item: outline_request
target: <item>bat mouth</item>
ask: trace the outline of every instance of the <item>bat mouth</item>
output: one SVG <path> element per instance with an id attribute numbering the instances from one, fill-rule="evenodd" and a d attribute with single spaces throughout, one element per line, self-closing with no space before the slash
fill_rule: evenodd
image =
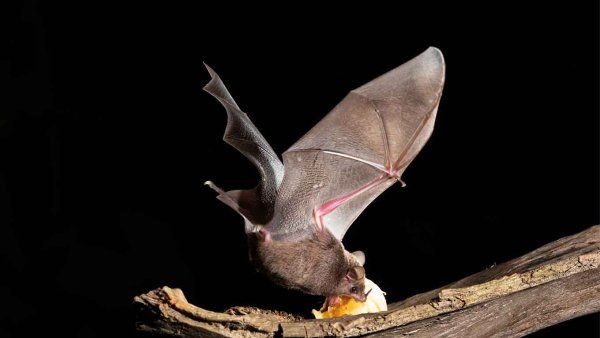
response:
<path id="1" fill-rule="evenodd" d="M 339 296 L 328 296 L 326 300 L 324 308 L 327 309 L 327 308 L 335 305 L 341 302 L 341 297 Z"/>

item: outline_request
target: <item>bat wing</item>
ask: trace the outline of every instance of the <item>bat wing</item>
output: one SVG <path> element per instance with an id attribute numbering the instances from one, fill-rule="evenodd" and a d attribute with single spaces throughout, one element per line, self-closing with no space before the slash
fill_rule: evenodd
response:
<path id="1" fill-rule="evenodd" d="M 218 199 L 228 205 L 244 217 L 246 225 L 246 231 L 251 232 L 254 225 L 265 224 L 271 219 L 278 187 L 282 181 L 284 170 L 283 165 L 271 147 L 245 113 L 241 111 L 219 77 L 211 68 L 206 65 L 212 80 L 203 89 L 213 96 L 223 105 L 227 112 L 227 124 L 223 140 L 238 150 L 254 164 L 259 171 L 261 176 L 260 182 L 255 188 L 246 190 L 234 190 L 225 192 L 209 181 L 205 183 L 219 193 Z"/>
<path id="2" fill-rule="evenodd" d="M 283 154 L 285 174 L 277 196 L 274 217 L 267 227 L 275 238 L 288 238 L 305 234 L 308 226 L 325 227 L 340 240 L 357 217 L 377 196 L 401 178 L 402 173 L 418 153 L 431 135 L 444 82 L 445 67 L 442 54 L 438 49 L 431 47 L 415 58 L 351 92 L 323 119 Z"/>

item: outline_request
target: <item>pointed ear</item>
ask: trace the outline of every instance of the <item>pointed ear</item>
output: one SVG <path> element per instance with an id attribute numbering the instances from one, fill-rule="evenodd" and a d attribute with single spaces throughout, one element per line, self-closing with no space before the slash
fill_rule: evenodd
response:
<path id="1" fill-rule="evenodd" d="M 349 269 L 348 270 L 346 276 L 349 280 L 359 280 L 365 277 L 365 271 L 363 267 L 361 266 L 356 266 Z"/>
<path id="2" fill-rule="evenodd" d="M 355 251 L 351 253 L 357 260 L 361 266 L 364 266 L 366 258 L 364 252 L 360 251 Z"/>

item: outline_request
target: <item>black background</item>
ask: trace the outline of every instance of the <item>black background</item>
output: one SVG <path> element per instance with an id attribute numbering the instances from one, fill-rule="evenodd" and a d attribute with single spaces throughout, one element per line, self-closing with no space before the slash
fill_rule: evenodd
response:
<path id="1" fill-rule="evenodd" d="M 220 74 L 239 104 L 280 154 L 326 114 L 350 90 L 412 58 L 431 45 L 442 49 L 447 63 L 446 84 L 433 137 L 404 175 L 407 187 L 394 186 L 374 202 L 355 223 L 344 242 L 349 249 L 363 249 L 367 255 L 367 273 L 394 301 L 428 290 L 525 253 L 545 243 L 599 223 L 598 74 L 598 2 L 590 1 L 587 7 L 548 4 L 532 6 L 497 4 L 441 7 L 430 2 L 419 7 L 387 6 L 370 2 L 328 9 L 324 7 L 209 5 L 198 2 L 67 3 L 28 1 L 14 3 L 6 7 L 9 48 L 3 63 L 8 66 L 10 82 L 2 87 L 5 117 L 0 118 L 0 258 L 4 266 L 0 283 L 0 336 L 43 336 L 52 332 L 81 337 L 134 335 L 132 297 L 164 284 L 182 288 L 192 303 L 218 311 L 234 305 L 250 305 L 307 313 L 322 300 L 279 289 L 268 282 L 249 266 L 241 219 L 201 184 L 209 178 L 226 188 L 247 188 L 256 183 L 257 172 L 243 157 L 221 141 L 226 116 L 218 102 L 201 90 L 209 77 L 201 62 L 206 61 Z M 591 315 L 541 331 L 536 335 L 598 337 L 599 315 Z"/>

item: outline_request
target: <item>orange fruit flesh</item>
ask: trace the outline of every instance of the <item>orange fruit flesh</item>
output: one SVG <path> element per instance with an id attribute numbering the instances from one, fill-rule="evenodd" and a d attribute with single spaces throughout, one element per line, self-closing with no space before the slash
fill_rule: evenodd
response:
<path id="1" fill-rule="evenodd" d="M 321 311 L 313 310 L 313 314 L 317 318 L 330 318 L 339 317 L 352 314 L 357 314 L 356 310 L 362 307 L 363 303 L 358 301 L 351 297 L 341 296 L 341 300 L 334 305 L 328 307 L 325 312 L 323 308 Z"/>
<path id="2" fill-rule="evenodd" d="M 321 310 L 322 311 L 312 310 L 313 315 L 318 319 L 339 317 L 347 315 L 354 315 L 366 313 L 373 313 L 383 311 L 387 311 L 387 303 L 385 297 L 385 293 L 374 283 L 370 279 L 365 279 L 365 289 L 371 290 L 365 302 L 361 302 L 349 296 L 340 296 L 340 300 L 333 305 L 326 308 L 328 302 L 326 301 Z"/>

